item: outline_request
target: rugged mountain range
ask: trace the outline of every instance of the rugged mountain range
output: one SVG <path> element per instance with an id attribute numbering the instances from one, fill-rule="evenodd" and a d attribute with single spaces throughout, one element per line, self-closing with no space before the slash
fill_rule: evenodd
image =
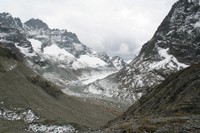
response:
<path id="1" fill-rule="evenodd" d="M 23 24 L 19 18 L 14 18 L 8 13 L 0 13 L 0 42 L 6 47 L 10 49 L 14 52 L 20 57 L 17 57 L 39 74 L 45 78 L 53 82 L 64 89 L 69 88 L 63 92 L 68 94 L 79 95 L 84 92 L 81 88 L 75 86 L 81 86 L 85 84 L 88 84 L 98 79 L 103 78 L 110 74 L 115 73 L 127 64 L 119 57 L 109 57 L 105 52 L 99 53 L 93 50 L 80 42 L 77 36 L 73 33 L 66 30 L 52 29 L 45 23 L 41 20 L 37 19 L 31 19 L 24 23 Z M 80 88 L 78 91 L 74 92 L 74 87 Z"/>
<path id="2" fill-rule="evenodd" d="M 158 85 L 171 74 L 200 61 L 200 9 L 199 0 L 180 0 L 175 3 L 169 13 L 158 28 L 151 40 L 144 44 L 138 56 L 129 64 L 118 72 L 105 78 L 106 79 L 99 80 L 89 85 L 87 89 L 92 89 L 101 90 L 107 92 L 112 92 L 114 97 L 121 97 L 121 99 L 129 99 L 132 101 L 136 101 L 142 94 L 146 93 L 149 89 Z"/>
<path id="3" fill-rule="evenodd" d="M 151 90 L 145 95 L 141 97 L 141 98 L 119 117 L 109 122 L 106 126 L 105 132 L 113 132 L 117 133 L 124 132 L 124 133 L 137 132 L 184 132 L 188 133 L 191 132 L 195 132 L 195 133 L 200 131 L 200 71 L 200 64 L 197 64 L 171 75 L 167 78 L 159 85 Z"/>
<path id="4" fill-rule="evenodd" d="M 114 117 L 110 110 L 96 104 L 91 104 L 90 102 L 81 100 L 81 99 L 66 95 L 57 86 L 43 78 L 26 66 L 24 64 L 21 60 L 18 60 L 18 55 L 0 44 L 0 132 L 16 133 L 39 132 L 52 132 L 71 133 L 76 131 L 74 130 L 86 130 L 90 127 L 91 128 L 98 127 L 105 124 L 109 120 Z"/>

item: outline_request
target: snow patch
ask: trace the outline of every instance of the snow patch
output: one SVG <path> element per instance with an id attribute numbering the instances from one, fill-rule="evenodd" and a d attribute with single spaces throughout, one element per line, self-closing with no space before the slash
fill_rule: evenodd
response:
<path id="1" fill-rule="evenodd" d="M 89 92 L 93 94 L 101 94 L 102 92 L 102 90 L 98 90 L 92 86 L 89 86 L 88 91 Z"/>
<path id="2" fill-rule="evenodd" d="M 153 64 L 149 66 L 153 69 L 156 68 L 165 68 L 165 67 L 168 63 L 169 67 L 177 67 L 179 69 L 183 68 L 188 67 L 188 65 L 178 62 L 178 60 L 172 55 L 168 54 L 169 48 L 165 49 L 158 47 L 158 52 L 161 58 L 162 56 L 164 59 L 158 62 L 156 62 Z"/>
<path id="3" fill-rule="evenodd" d="M 87 55 L 81 55 L 80 58 L 76 59 L 78 60 L 72 64 L 73 68 L 77 68 L 75 69 L 82 68 L 87 68 L 88 66 L 93 68 L 97 68 L 102 66 L 106 66 L 107 63 L 102 60 L 99 58 Z"/>
<path id="4" fill-rule="evenodd" d="M 30 124 L 28 128 L 28 132 L 29 131 L 36 133 L 40 132 L 51 133 L 74 133 L 75 131 L 75 129 L 70 125 L 65 125 L 61 126 L 57 125 L 48 125 L 34 124 Z"/>
<path id="5" fill-rule="evenodd" d="M 31 53 L 30 50 L 30 48 L 22 47 L 17 45 L 17 43 L 15 43 L 15 45 L 21 52 L 21 53 L 25 54 L 25 55 L 30 57 L 35 55 L 35 53 Z"/>
<path id="6" fill-rule="evenodd" d="M 28 41 L 30 41 L 34 50 L 34 51 L 39 52 L 41 52 L 42 48 L 42 42 L 38 40 L 34 39 L 28 39 Z"/>
<path id="7" fill-rule="evenodd" d="M 197 22 L 194 24 L 194 28 L 196 28 L 200 27 L 200 22 Z"/>
<path id="8" fill-rule="evenodd" d="M 35 120 L 39 119 L 39 117 L 34 114 L 32 110 L 25 110 L 20 108 L 18 109 L 11 110 L 1 107 L 0 112 L 0 118 L 12 121 L 20 120 L 24 120 L 24 121 L 29 123 L 34 121 Z"/>
<path id="9" fill-rule="evenodd" d="M 133 60 L 131 60 L 124 61 L 128 64 L 132 62 L 132 61 Z"/>
<path id="10" fill-rule="evenodd" d="M 73 43 L 74 47 L 77 51 L 83 51 L 84 49 L 83 44 L 77 43 Z"/>
<path id="11" fill-rule="evenodd" d="M 44 54 L 48 55 L 53 56 L 61 60 L 67 59 L 68 57 L 71 58 L 75 58 L 74 55 L 70 54 L 70 53 L 63 49 L 62 49 L 55 44 L 50 45 L 52 46 L 48 46 L 44 48 L 44 50 L 43 54 Z"/>

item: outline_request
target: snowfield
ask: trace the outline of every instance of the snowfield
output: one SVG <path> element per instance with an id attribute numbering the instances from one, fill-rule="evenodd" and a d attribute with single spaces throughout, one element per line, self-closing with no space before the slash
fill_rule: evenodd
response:
<path id="1" fill-rule="evenodd" d="M 65 50 L 60 48 L 55 44 L 52 44 L 52 45 L 45 47 L 44 50 L 43 54 L 45 55 L 49 55 L 53 57 L 55 57 L 61 60 L 63 60 L 69 58 L 75 58 L 74 55 L 71 54 Z"/>
<path id="2" fill-rule="evenodd" d="M 158 47 L 158 52 L 160 56 L 160 57 L 165 58 L 159 62 L 156 62 L 151 65 L 150 63 L 150 68 L 152 69 L 165 68 L 166 66 L 171 68 L 176 67 L 179 69 L 185 68 L 189 66 L 188 65 L 178 62 L 178 60 L 172 55 L 168 54 L 169 48 L 165 49 Z"/>
<path id="3" fill-rule="evenodd" d="M 74 62 L 72 66 L 74 66 L 72 67 L 76 69 L 81 68 L 86 68 L 88 67 L 97 68 L 101 67 L 106 66 L 107 63 L 100 59 L 99 58 L 87 55 L 81 55 L 80 58 L 78 58 L 76 62 Z"/>

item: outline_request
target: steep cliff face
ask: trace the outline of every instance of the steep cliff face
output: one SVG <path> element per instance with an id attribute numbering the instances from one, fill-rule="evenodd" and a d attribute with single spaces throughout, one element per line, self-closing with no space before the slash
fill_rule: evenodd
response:
<path id="1" fill-rule="evenodd" d="M 130 97 L 132 101 L 137 100 L 137 94 L 146 93 L 146 91 L 162 82 L 165 78 L 171 74 L 180 70 L 192 64 L 200 61 L 200 38 L 199 40 L 200 32 L 200 6 L 198 0 L 194 1 L 180 0 L 175 3 L 169 13 L 158 28 L 151 40 L 144 44 L 139 54 L 132 62 L 122 69 L 116 74 L 112 76 L 112 79 L 108 77 L 102 80 L 97 83 L 96 82 L 91 85 L 98 89 L 98 86 L 106 90 L 121 90 L 121 92 L 126 91 L 126 93 L 118 94 L 119 96 L 126 97 Z"/>

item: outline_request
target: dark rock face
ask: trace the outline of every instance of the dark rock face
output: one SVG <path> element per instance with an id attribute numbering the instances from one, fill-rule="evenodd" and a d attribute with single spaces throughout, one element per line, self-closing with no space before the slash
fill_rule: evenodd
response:
<path id="1" fill-rule="evenodd" d="M 143 56 L 144 60 L 153 59 L 151 58 L 156 59 L 157 52 L 156 47 L 160 47 L 165 49 L 169 48 L 168 52 L 176 57 L 178 61 L 187 64 L 196 63 L 194 62 L 199 62 L 200 58 L 200 51 L 198 46 L 200 46 L 200 38 L 199 40 L 200 32 L 200 21 L 199 23 L 200 15 L 200 5 L 194 1 L 190 2 L 187 1 L 189 0 L 181 0 L 176 3 L 173 6 L 171 10 L 167 16 L 158 28 L 152 39 L 143 46 L 139 56 Z"/>
<path id="2" fill-rule="evenodd" d="M 25 26 L 26 25 L 31 28 L 35 29 L 39 29 L 48 30 L 49 29 L 48 25 L 41 20 L 39 19 L 33 19 L 33 18 L 25 22 Z"/>
<path id="3" fill-rule="evenodd" d="M 8 13 L 3 12 L 5 13 L 0 13 L 0 27 L 15 28 L 22 29 L 22 23 L 20 19 L 18 18 L 14 18 Z"/>
<path id="4" fill-rule="evenodd" d="M 74 33 L 65 31 L 62 35 L 62 36 L 71 38 L 72 40 L 73 38 L 73 42 L 77 43 L 81 43 L 78 38 L 76 34 Z"/>
<path id="5" fill-rule="evenodd" d="M 119 56 L 115 56 L 111 58 L 111 60 L 115 66 L 116 68 L 120 68 L 120 69 L 126 66 L 127 65 L 124 61 L 124 60 L 119 57 Z"/>

